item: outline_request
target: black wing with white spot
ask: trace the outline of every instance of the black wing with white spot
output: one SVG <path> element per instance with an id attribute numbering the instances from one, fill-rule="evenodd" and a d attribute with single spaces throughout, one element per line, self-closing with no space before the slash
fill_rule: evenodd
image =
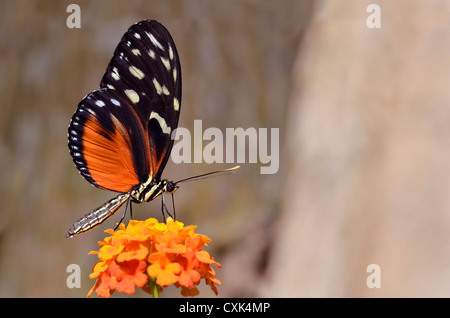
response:
<path id="1" fill-rule="evenodd" d="M 149 139 L 150 151 L 150 174 L 159 180 L 162 172 L 169 157 L 173 142 L 171 135 L 172 131 L 177 127 L 181 102 L 181 69 L 177 51 L 173 40 L 170 34 L 164 26 L 153 20 L 146 20 L 132 25 L 122 38 L 109 64 L 101 82 L 100 87 L 115 90 L 127 99 L 138 115 Z"/>

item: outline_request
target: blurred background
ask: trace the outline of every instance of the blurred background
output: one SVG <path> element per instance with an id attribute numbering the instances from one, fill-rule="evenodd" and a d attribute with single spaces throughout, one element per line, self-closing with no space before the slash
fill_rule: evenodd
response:
<path id="1" fill-rule="evenodd" d="M 450 2 L 446 0 L 417 1 L 305 0 L 260 1 L 254 0 L 128 1 L 18 1 L 0 0 L 0 297 L 84 297 L 95 282 L 87 277 L 98 257 L 87 253 L 98 248 L 97 241 L 105 237 L 103 230 L 113 227 L 121 217 L 121 212 L 96 229 L 70 240 L 63 237 L 73 221 L 116 195 L 93 187 L 78 174 L 67 149 L 67 127 L 79 101 L 97 87 L 117 44 L 130 25 L 144 19 L 157 19 L 170 30 L 180 55 L 183 79 L 183 98 L 179 126 L 193 130 L 194 120 L 201 119 L 205 128 L 279 128 L 279 170 L 276 174 L 260 175 L 260 163 L 243 163 L 237 174 L 183 184 L 175 195 L 177 218 L 186 224 L 197 224 L 197 231 L 212 238 L 208 250 L 224 268 L 215 270 L 221 282 L 219 297 L 449 297 L 450 289 Z M 224 163 L 175 164 L 169 161 L 162 177 L 174 180 L 235 165 Z M 133 206 L 135 218 L 161 217 L 159 200 Z M 68 4 L 75 3 L 81 7 L 81 29 L 66 27 Z M 81 269 L 81 288 L 69 289 L 66 284 L 68 264 L 78 264 Z M 379 264 L 381 271 L 381 288 L 367 288 L 368 265 Z M 367 28 L 368 6 L 373 3 L 380 5 L 381 28 Z M 162 295 L 179 297 L 179 289 L 168 287 Z M 201 297 L 215 296 L 201 283 Z M 138 291 L 135 296 L 149 296 Z"/>

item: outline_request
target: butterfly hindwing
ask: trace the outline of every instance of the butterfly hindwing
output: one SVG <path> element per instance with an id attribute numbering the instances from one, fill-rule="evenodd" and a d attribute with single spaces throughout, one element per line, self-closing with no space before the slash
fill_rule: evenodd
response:
<path id="1" fill-rule="evenodd" d="M 177 51 L 174 43 L 168 31 L 159 22 L 148 20 L 134 24 L 124 35 L 114 53 L 101 82 L 100 87 L 113 89 L 128 98 L 142 123 L 150 146 L 150 173 L 158 180 L 169 157 L 173 142 L 170 135 L 177 126 L 181 101 L 181 70 Z"/>
<path id="2" fill-rule="evenodd" d="M 130 105 L 130 101 L 114 90 L 108 89 L 100 89 L 89 94 L 80 102 L 69 127 L 69 149 L 76 166 L 85 179 L 97 187 L 118 192 L 127 192 L 147 178 L 150 169 L 149 164 L 149 145 L 144 128 L 135 111 Z"/>

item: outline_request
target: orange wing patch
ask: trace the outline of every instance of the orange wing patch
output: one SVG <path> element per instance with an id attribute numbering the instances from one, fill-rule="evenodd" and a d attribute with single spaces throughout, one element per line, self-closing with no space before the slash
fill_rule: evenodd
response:
<path id="1" fill-rule="evenodd" d="M 86 164 L 92 179 L 97 183 L 98 187 L 114 191 L 123 192 L 129 192 L 133 186 L 139 184 L 139 179 L 134 169 L 133 156 L 131 148 L 131 141 L 128 132 L 120 121 L 111 114 L 114 127 L 114 131 L 112 132 L 105 130 L 94 116 L 90 115 L 85 124 L 83 134 L 83 153 Z"/>

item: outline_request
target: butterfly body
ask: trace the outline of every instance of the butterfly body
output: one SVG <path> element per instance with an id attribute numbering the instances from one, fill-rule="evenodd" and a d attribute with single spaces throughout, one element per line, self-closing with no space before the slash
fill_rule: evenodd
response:
<path id="1" fill-rule="evenodd" d="M 139 203 L 144 201 L 148 202 L 151 201 L 163 193 L 163 192 L 172 193 L 178 188 L 173 181 L 164 180 L 158 181 L 149 179 L 149 182 L 146 182 L 139 185 L 138 189 L 133 190 L 130 194 L 134 202 Z"/>
<path id="2" fill-rule="evenodd" d="M 172 193 L 177 189 L 176 183 L 160 178 L 169 157 L 173 142 L 171 135 L 173 130 L 177 127 L 181 103 L 181 69 L 177 51 L 172 38 L 166 28 L 154 20 L 146 20 L 135 24 L 125 33 L 115 51 L 100 84 L 100 88 L 86 95 L 79 104 L 68 128 L 69 150 L 76 167 L 84 178 L 96 187 L 120 193 L 117 196 L 79 219 L 69 230 L 67 236 L 71 237 L 87 231 L 103 222 L 130 200 L 136 203 L 152 200 L 165 192 Z"/>
<path id="3" fill-rule="evenodd" d="M 75 222 L 68 231 L 66 237 L 71 237 L 86 232 L 102 223 L 116 212 L 130 199 L 135 203 L 141 203 L 145 201 L 148 202 L 153 200 L 164 192 L 173 193 L 177 188 L 174 182 L 166 180 L 157 181 L 153 180 L 150 182 L 140 184 L 138 188 L 126 193 L 122 193 L 107 202 L 98 208 L 86 214 Z"/>

